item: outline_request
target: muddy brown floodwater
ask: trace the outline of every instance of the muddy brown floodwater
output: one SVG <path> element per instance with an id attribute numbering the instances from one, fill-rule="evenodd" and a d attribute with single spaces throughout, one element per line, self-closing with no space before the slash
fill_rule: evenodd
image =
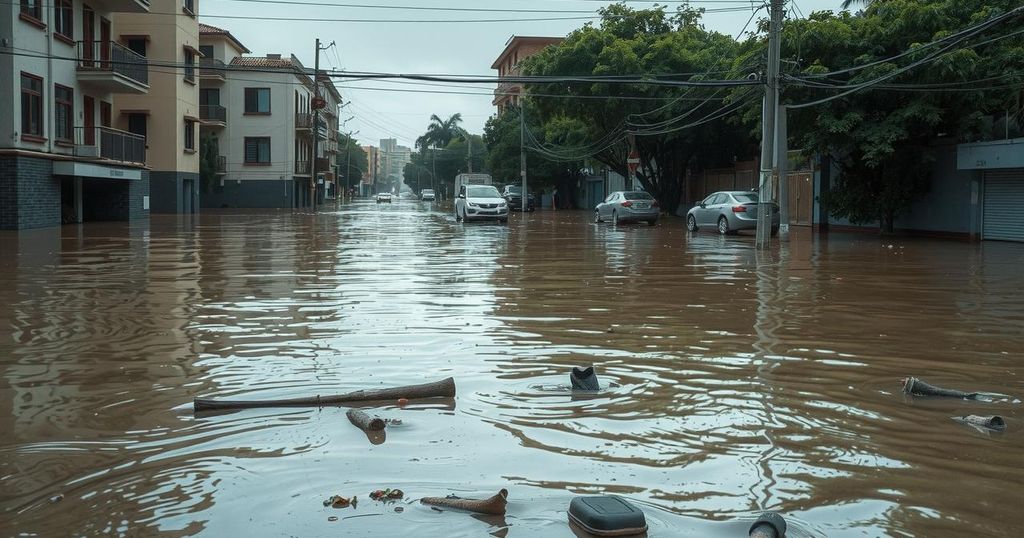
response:
<path id="1" fill-rule="evenodd" d="M 793 537 L 912 536 L 1021 536 L 1024 531 L 1024 363 L 1024 245 L 795 233 L 786 247 L 755 253 L 752 238 L 686 233 L 680 219 L 667 219 L 656 227 L 596 225 L 582 212 L 540 212 L 499 225 L 463 225 L 421 203 L 403 200 L 386 208 L 362 201 L 324 214 L 207 213 L 194 220 L 154 215 L 149 224 L 111 223 L 0 235 L 0 535 L 55 536 L 457 536 L 572 537 L 565 514 L 576 494 L 605 492 L 623 495 L 643 507 L 653 536 L 745 537 L 750 518 L 763 508 L 781 511 L 790 519 Z M 345 407 L 262 409 L 194 415 L 190 404 L 195 396 L 268 398 L 320 394 L 421 382 L 455 376 L 459 394 L 453 402 L 384 406 L 378 414 L 403 421 L 372 440 L 348 422 Z M 436 511 L 411 500 L 430 495 L 490 496 L 505 486 L 511 493 L 505 518 Z M 910 374 L 942 386 L 1012 395 L 993 402 L 907 400 L 897 382 Z M 576 398 L 563 390 L 572 366 L 594 364 L 609 390 Z M 979 432 L 948 418 L 968 414 L 1001 414 L 1009 424 L 1002 435 Z M 385 487 L 404 489 L 406 500 L 387 504 L 370 501 L 369 491 Z M 360 498 L 356 508 L 324 508 L 322 501 L 335 494 Z"/>

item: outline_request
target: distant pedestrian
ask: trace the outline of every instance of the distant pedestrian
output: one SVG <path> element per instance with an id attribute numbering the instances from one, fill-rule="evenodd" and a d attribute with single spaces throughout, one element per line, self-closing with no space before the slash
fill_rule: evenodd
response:
<path id="1" fill-rule="evenodd" d="M 552 209 L 556 210 L 558 206 L 558 191 L 557 187 L 553 189 L 552 194 Z"/>

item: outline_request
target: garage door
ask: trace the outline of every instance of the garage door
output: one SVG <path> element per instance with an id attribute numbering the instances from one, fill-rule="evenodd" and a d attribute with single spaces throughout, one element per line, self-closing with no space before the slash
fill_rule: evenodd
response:
<path id="1" fill-rule="evenodd" d="M 983 238 L 987 240 L 1024 241 L 1024 221 L 1021 217 L 1021 209 L 1024 205 L 1024 170 L 1015 169 L 1011 171 L 985 171 L 983 218 Z"/>

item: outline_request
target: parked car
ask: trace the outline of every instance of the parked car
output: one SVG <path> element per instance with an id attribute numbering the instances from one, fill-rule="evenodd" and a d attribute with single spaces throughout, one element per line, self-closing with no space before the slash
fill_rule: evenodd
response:
<path id="1" fill-rule="evenodd" d="M 660 205 L 650 194 L 640 191 L 618 191 L 610 193 L 604 201 L 595 207 L 595 222 L 599 223 L 608 220 L 616 224 L 627 222 L 636 222 L 643 221 L 652 226 L 656 224 L 660 214 Z"/>
<path id="2" fill-rule="evenodd" d="M 522 210 L 523 197 L 522 192 L 522 187 L 518 185 L 506 185 L 502 191 L 501 195 L 506 201 L 510 209 L 514 211 L 518 210 Z M 526 200 L 527 204 L 527 211 L 532 212 L 535 210 L 535 206 L 533 196 L 528 195 Z"/>
<path id="3" fill-rule="evenodd" d="M 420 195 L 421 201 L 435 201 L 435 192 L 431 189 L 422 189 Z"/>
<path id="4" fill-rule="evenodd" d="M 392 197 L 391 193 L 383 192 L 382 193 L 378 193 L 376 197 L 376 201 L 378 204 L 383 203 L 392 203 Z"/>
<path id="5" fill-rule="evenodd" d="M 491 185 L 471 185 L 461 185 L 455 201 L 455 216 L 457 221 L 480 220 L 497 220 L 504 223 L 508 221 L 508 207 L 506 202 L 495 187 Z"/>
<path id="6" fill-rule="evenodd" d="M 687 228 L 692 232 L 696 232 L 700 227 L 715 226 L 720 234 L 731 234 L 741 230 L 756 229 L 759 203 L 759 193 L 751 191 L 722 191 L 711 194 L 687 212 Z M 772 203 L 771 232 L 774 236 L 778 231 L 780 224 L 779 205 Z"/>

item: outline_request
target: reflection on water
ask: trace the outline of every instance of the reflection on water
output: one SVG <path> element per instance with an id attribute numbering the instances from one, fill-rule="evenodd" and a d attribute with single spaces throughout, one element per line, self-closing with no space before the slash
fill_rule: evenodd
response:
<path id="1" fill-rule="evenodd" d="M 1018 536 L 1024 529 L 1024 430 L 1019 402 L 907 400 L 899 392 L 899 378 L 914 374 L 944 386 L 1014 395 L 1024 394 L 1019 355 L 1024 340 L 1023 245 L 990 243 L 983 245 L 839 235 L 818 238 L 798 229 L 785 247 L 756 253 L 752 236 L 691 235 L 674 219 L 653 227 L 595 225 L 573 212 L 515 215 L 508 226 L 458 225 L 445 213 L 404 200 L 389 208 L 359 202 L 333 214 L 219 213 L 188 219 L 155 216 L 149 225 L 101 224 L 0 235 L 0 426 L 5 433 L 0 445 L 0 534 L 337 535 L 426 535 L 574 536 L 564 513 L 573 494 L 611 492 L 643 505 L 653 536 L 742 536 L 750 517 L 761 509 L 781 510 L 793 519 L 793 536 Z M 452 375 L 460 393 L 453 404 L 385 405 L 376 414 L 403 422 L 372 438 L 350 425 L 342 409 L 264 409 L 193 415 L 189 404 L 195 395 L 273 397 L 331 393 L 439 379 Z M 495 520 L 427 509 L 413 500 L 428 495 L 490 496 L 503 486 L 511 491 L 508 517 Z M 583 396 L 563 390 L 572 366 L 595 364 L 605 390 Z M 967 414 L 1000 414 L 1009 421 L 1006 433 L 988 435 L 948 419 Z M 399 487 L 408 494 L 400 513 L 365 496 L 382 487 Z M 321 500 L 335 494 L 362 498 L 356 509 L 324 508 Z"/>

